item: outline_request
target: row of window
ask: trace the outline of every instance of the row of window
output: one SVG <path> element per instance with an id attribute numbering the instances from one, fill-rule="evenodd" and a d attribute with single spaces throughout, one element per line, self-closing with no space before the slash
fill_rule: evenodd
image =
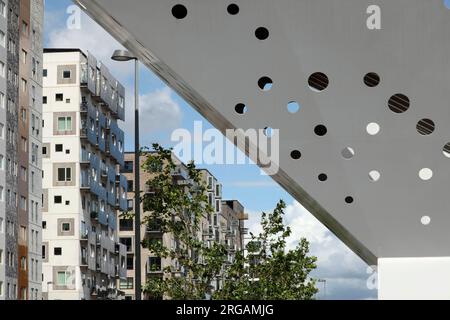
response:
<path id="1" fill-rule="evenodd" d="M 70 98 L 66 98 L 64 101 L 64 94 L 60 93 L 56 93 L 55 96 L 55 102 L 64 102 L 68 104 L 72 101 L 71 100 Z M 44 105 L 48 104 L 48 98 L 47 96 L 43 96 L 43 98 L 42 102 Z"/>

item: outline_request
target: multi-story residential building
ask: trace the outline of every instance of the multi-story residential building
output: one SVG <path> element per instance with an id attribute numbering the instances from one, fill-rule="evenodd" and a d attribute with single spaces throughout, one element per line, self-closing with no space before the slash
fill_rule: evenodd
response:
<path id="1" fill-rule="evenodd" d="M 241 251 L 245 249 L 245 237 L 248 233 L 248 228 L 245 227 L 245 221 L 248 220 L 248 214 L 245 213 L 243 205 L 237 200 L 223 200 L 222 203 L 221 222 L 221 226 L 222 230 L 225 234 L 224 244 L 225 244 L 228 250 L 228 261 L 233 262 L 236 251 Z"/>
<path id="2" fill-rule="evenodd" d="M 124 291 L 126 299 L 134 299 L 135 293 L 134 289 L 135 273 L 135 255 L 134 251 L 135 245 L 135 237 L 134 220 L 128 219 L 119 219 L 119 234 L 120 242 L 127 246 L 127 278 L 119 281 L 119 289 Z M 149 277 L 162 277 L 164 268 L 171 267 L 174 274 L 181 272 L 177 262 L 170 259 L 162 259 L 150 253 L 147 248 L 141 247 L 141 273 L 142 285 L 144 285 Z M 175 248 L 178 244 L 173 235 L 169 233 L 162 233 L 157 224 L 153 226 L 141 225 L 141 235 L 142 239 L 146 238 L 157 239 L 167 248 Z M 134 170 L 135 154 L 126 152 L 125 155 L 125 163 L 122 172 L 125 175 L 128 182 L 128 207 L 131 212 L 134 207 Z M 187 167 L 181 161 L 174 157 L 174 162 L 178 165 L 172 174 L 174 179 L 177 183 L 184 184 L 188 189 L 189 185 L 189 180 Z M 152 178 L 153 174 L 147 172 L 141 171 L 140 190 L 147 194 L 151 193 L 146 184 L 147 181 Z M 147 157 L 144 154 L 140 159 L 141 166 Z M 143 204 L 141 204 L 141 212 L 146 215 L 143 209 Z M 145 296 L 148 299 L 152 297 Z"/>
<path id="3" fill-rule="evenodd" d="M 43 240 L 42 248 L 43 268 L 43 293 L 45 299 L 68 299 L 72 300 L 115 299 L 121 295 L 116 286 L 118 278 L 126 278 L 126 246 L 119 243 L 117 232 L 117 212 L 127 210 L 127 182 L 124 176 L 120 174 L 119 169 L 124 163 L 124 134 L 117 123 L 124 120 L 125 89 L 110 73 L 105 65 L 97 62 L 93 55 L 84 53 L 77 49 L 44 49 L 43 138 Z"/>
<path id="4" fill-rule="evenodd" d="M 39 152 L 41 145 L 41 123 L 32 121 L 40 118 L 41 112 L 42 79 L 40 70 L 42 63 L 42 48 L 43 0 L 0 0 L 0 299 L 41 299 L 41 267 L 40 248 L 41 226 L 40 218 L 41 192 L 40 188 L 41 166 Z"/>
<path id="5" fill-rule="evenodd" d="M 243 250 L 243 236 L 246 231 L 244 227 L 244 221 L 248 219 L 241 204 L 236 200 L 222 201 L 222 186 L 208 170 L 200 169 L 201 181 L 207 188 L 209 205 L 214 209 L 214 213 L 203 215 L 200 220 L 200 227 L 197 234 L 198 239 L 203 240 L 206 244 L 216 242 L 226 245 L 229 253 L 228 260 L 231 262 L 237 250 Z M 135 291 L 134 248 L 135 242 L 134 221 L 130 219 L 119 219 L 119 237 L 121 242 L 127 246 L 127 279 L 120 279 L 119 289 L 125 292 L 126 299 L 134 299 Z M 164 277 L 163 270 L 170 266 L 173 276 L 179 276 L 183 273 L 177 260 L 162 259 L 150 253 L 148 249 L 141 247 L 141 273 L 142 285 L 144 285 L 150 277 Z M 180 244 L 172 234 L 162 232 L 157 223 L 153 225 L 141 225 L 141 236 L 160 241 L 165 248 L 176 249 Z M 135 154 L 126 152 L 125 157 L 125 164 L 122 170 L 128 181 L 128 208 L 132 211 L 134 207 L 134 172 Z M 174 156 L 174 161 L 177 165 L 172 174 L 175 183 L 185 186 L 187 193 L 193 185 L 189 177 L 187 166 Z M 141 170 L 140 185 L 141 192 L 148 194 L 152 192 L 145 183 L 155 175 Z M 215 279 L 212 285 L 216 289 L 221 286 L 220 279 Z M 147 154 L 144 154 L 139 161 L 142 166 Z M 143 217 L 147 214 L 143 209 L 142 203 L 141 210 Z M 143 296 L 147 299 L 156 297 Z"/>

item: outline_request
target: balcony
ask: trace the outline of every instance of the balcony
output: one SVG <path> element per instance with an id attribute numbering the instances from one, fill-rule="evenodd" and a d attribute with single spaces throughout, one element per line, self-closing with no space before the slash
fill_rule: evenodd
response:
<path id="1" fill-rule="evenodd" d="M 85 150 L 86 149 L 82 149 L 80 157 L 80 165 L 85 165 L 83 166 L 90 165 L 90 153 Z"/>
<path id="2" fill-rule="evenodd" d="M 180 166 L 178 166 L 178 167 L 172 170 L 171 173 L 172 177 L 176 180 L 187 180 L 189 177 L 189 175 L 186 169 L 185 169 Z"/>
<path id="3" fill-rule="evenodd" d="M 88 130 L 87 128 L 84 128 L 80 129 L 80 138 L 83 139 L 83 140 L 88 138 Z"/>
<path id="4" fill-rule="evenodd" d="M 150 235 L 159 235 L 163 233 L 162 226 L 162 224 L 160 220 L 153 220 L 147 224 L 146 233 Z"/>
<path id="5" fill-rule="evenodd" d="M 155 274 L 162 273 L 162 267 L 161 258 L 157 257 L 150 257 L 146 265 L 147 274 Z"/>
<path id="6" fill-rule="evenodd" d="M 85 242 L 89 240 L 89 234 L 88 230 L 81 230 L 80 233 L 80 241 Z"/>
<path id="7" fill-rule="evenodd" d="M 81 115 L 87 115 L 89 107 L 87 102 L 82 102 L 80 105 L 80 111 Z"/>
<path id="8" fill-rule="evenodd" d="M 91 219 L 98 221 L 99 215 L 100 214 L 96 211 L 91 211 L 90 218 L 91 216 Z"/>
<path id="9" fill-rule="evenodd" d="M 80 179 L 80 188 L 81 192 L 90 192 L 91 186 L 90 182 L 90 178 L 88 172 L 84 171 L 86 172 L 82 172 Z"/>
<path id="10" fill-rule="evenodd" d="M 241 235 L 247 235 L 249 232 L 249 228 L 240 228 L 240 231 Z"/>
<path id="11" fill-rule="evenodd" d="M 84 88 L 88 86 L 88 66 L 87 64 L 83 64 L 81 65 L 80 76 L 80 86 Z"/>

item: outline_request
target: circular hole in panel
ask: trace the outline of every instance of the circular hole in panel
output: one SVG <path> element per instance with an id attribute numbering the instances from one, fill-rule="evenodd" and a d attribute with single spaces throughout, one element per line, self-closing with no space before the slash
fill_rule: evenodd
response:
<path id="1" fill-rule="evenodd" d="M 269 30 L 267 28 L 263 27 L 260 27 L 255 30 L 255 35 L 257 39 L 262 40 L 266 40 L 269 36 Z"/>
<path id="2" fill-rule="evenodd" d="M 299 150 L 295 150 L 291 152 L 291 158 L 295 160 L 296 160 L 300 159 L 302 155 L 300 151 Z"/>
<path id="3" fill-rule="evenodd" d="M 421 222 L 423 226 L 424 225 L 426 226 L 430 224 L 431 222 L 431 218 L 428 216 L 424 216 L 421 218 Z"/>
<path id="4" fill-rule="evenodd" d="M 350 196 L 349 196 L 345 198 L 345 202 L 348 204 L 350 204 L 354 202 L 354 198 Z"/>
<path id="5" fill-rule="evenodd" d="M 419 134 L 424 135 L 428 135 L 432 134 L 435 130 L 435 124 L 432 120 L 428 119 L 423 119 L 419 121 L 416 127 L 417 130 Z"/>
<path id="6" fill-rule="evenodd" d="M 319 181 L 323 182 L 327 181 L 328 177 L 326 174 L 323 173 L 318 176 Z"/>
<path id="7" fill-rule="evenodd" d="M 272 79 L 268 77 L 264 76 L 265 77 L 261 77 L 258 81 L 258 86 L 260 89 L 264 91 L 268 91 L 272 89 L 273 83 Z"/>
<path id="8" fill-rule="evenodd" d="M 366 128 L 368 134 L 373 136 L 378 134 L 380 132 L 380 128 L 379 124 L 375 123 L 369 123 Z"/>
<path id="9" fill-rule="evenodd" d="M 273 128 L 269 127 L 266 127 L 264 130 L 264 135 L 269 138 L 272 138 L 273 134 Z"/>
<path id="10" fill-rule="evenodd" d="M 369 87 L 374 87 L 378 86 L 380 82 L 380 78 L 378 74 L 371 72 L 372 73 L 367 73 L 364 77 L 364 83 Z"/>
<path id="11" fill-rule="evenodd" d="M 328 76 L 323 73 L 319 72 L 315 72 L 317 73 L 314 73 L 309 77 L 308 82 L 310 89 L 316 92 L 320 92 L 324 90 L 328 87 L 329 83 L 329 81 Z"/>
<path id="12" fill-rule="evenodd" d="M 172 9 L 172 15 L 177 19 L 184 19 L 187 15 L 187 9 L 184 5 L 180 4 L 176 4 Z"/>
<path id="13" fill-rule="evenodd" d="M 248 110 L 247 106 L 244 104 L 240 103 L 235 106 L 235 111 L 239 114 L 245 114 Z"/>
<path id="14" fill-rule="evenodd" d="M 347 147 L 343 149 L 341 153 L 344 158 L 345 159 L 349 160 L 353 158 L 355 156 L 355 152 L 354 149 L 350 147 Z"/>
<path id="15" fill-rule="evenodd" d="M 409 109 L 410 105 L 410 101 L 408 97 L 402 94 L 395 94 L 389 99 L 388 103 L 389 109 L 395 113 L 403 113 L 407 111 Z"/>
<path id="16" fill-rule="evenodd" d="M 376 182 L 381 178 L 381 175 L 379 171 L 374 170 L 369 173 L 369 177 L 371 181 Z"/>
<path id="17" fill-rule="evenodd" d="M 424 168 L 419 171 L 419 176 L 422 180 L 426 181 L 430 180 L 433 176 L 433 172 L 431 169 L 427 168 Z"/>
<path id="18" fill-rule="evenodd" d="M 321 136 L 325 136 L 327 134 L 327 130 L 326 126 L 322 125 L 319 125 L 315 127 L 314 131 L 316 135 Z"/>
<path id="19" fill-rule="evenodd" d="M 293 114 L 298 112 L 300 110 L 300 106 L 297 102 L 293 101 L 291 102 L 289 102 L 287 106 L 288 112 Z"/>
<path id="20" fill-rule="evenodd" d="M 443 2 L 445 7 L 447 8 L 445 9 L 450 9 L 450 0 L 444 0 Z"/>
<path id="21" fill-rule="evenodd" d="M 231 15 L 235 15 L 239 13 L 239 7 L 238 5 L 233 3 L 234 4 L 230 4 L 227 8 L 228 13 Z"/>
<path id="22" fill-rule="evenodd" d="M 443 148 L 443 153 L 445 157 L 450 158 L 450 142 L 446 144 Z"/>

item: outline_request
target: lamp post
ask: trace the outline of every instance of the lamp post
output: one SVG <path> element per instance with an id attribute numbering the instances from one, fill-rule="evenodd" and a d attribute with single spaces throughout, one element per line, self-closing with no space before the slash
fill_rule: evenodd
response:
<path id="1" fill-rule="evenodd" d="M 141 228 L 140 205 L 140 153 L 139 130 L 139 59 L 126 50 L 115 50 L 111 58 L 112 60 L 122 62 L 133 60 L 135 61 L 135 162 L 135 228 L 135 300 L 141 300 Z"/>
<path id="2" fill-rule="evenodd" d="M 324 289 L 324 291 L 323 296 L 325 300 L 326 298 L 326 284 L 327 280 L 325 279 L 318 279 L 317 282 L 319 283 L 323 283 Z"/>

